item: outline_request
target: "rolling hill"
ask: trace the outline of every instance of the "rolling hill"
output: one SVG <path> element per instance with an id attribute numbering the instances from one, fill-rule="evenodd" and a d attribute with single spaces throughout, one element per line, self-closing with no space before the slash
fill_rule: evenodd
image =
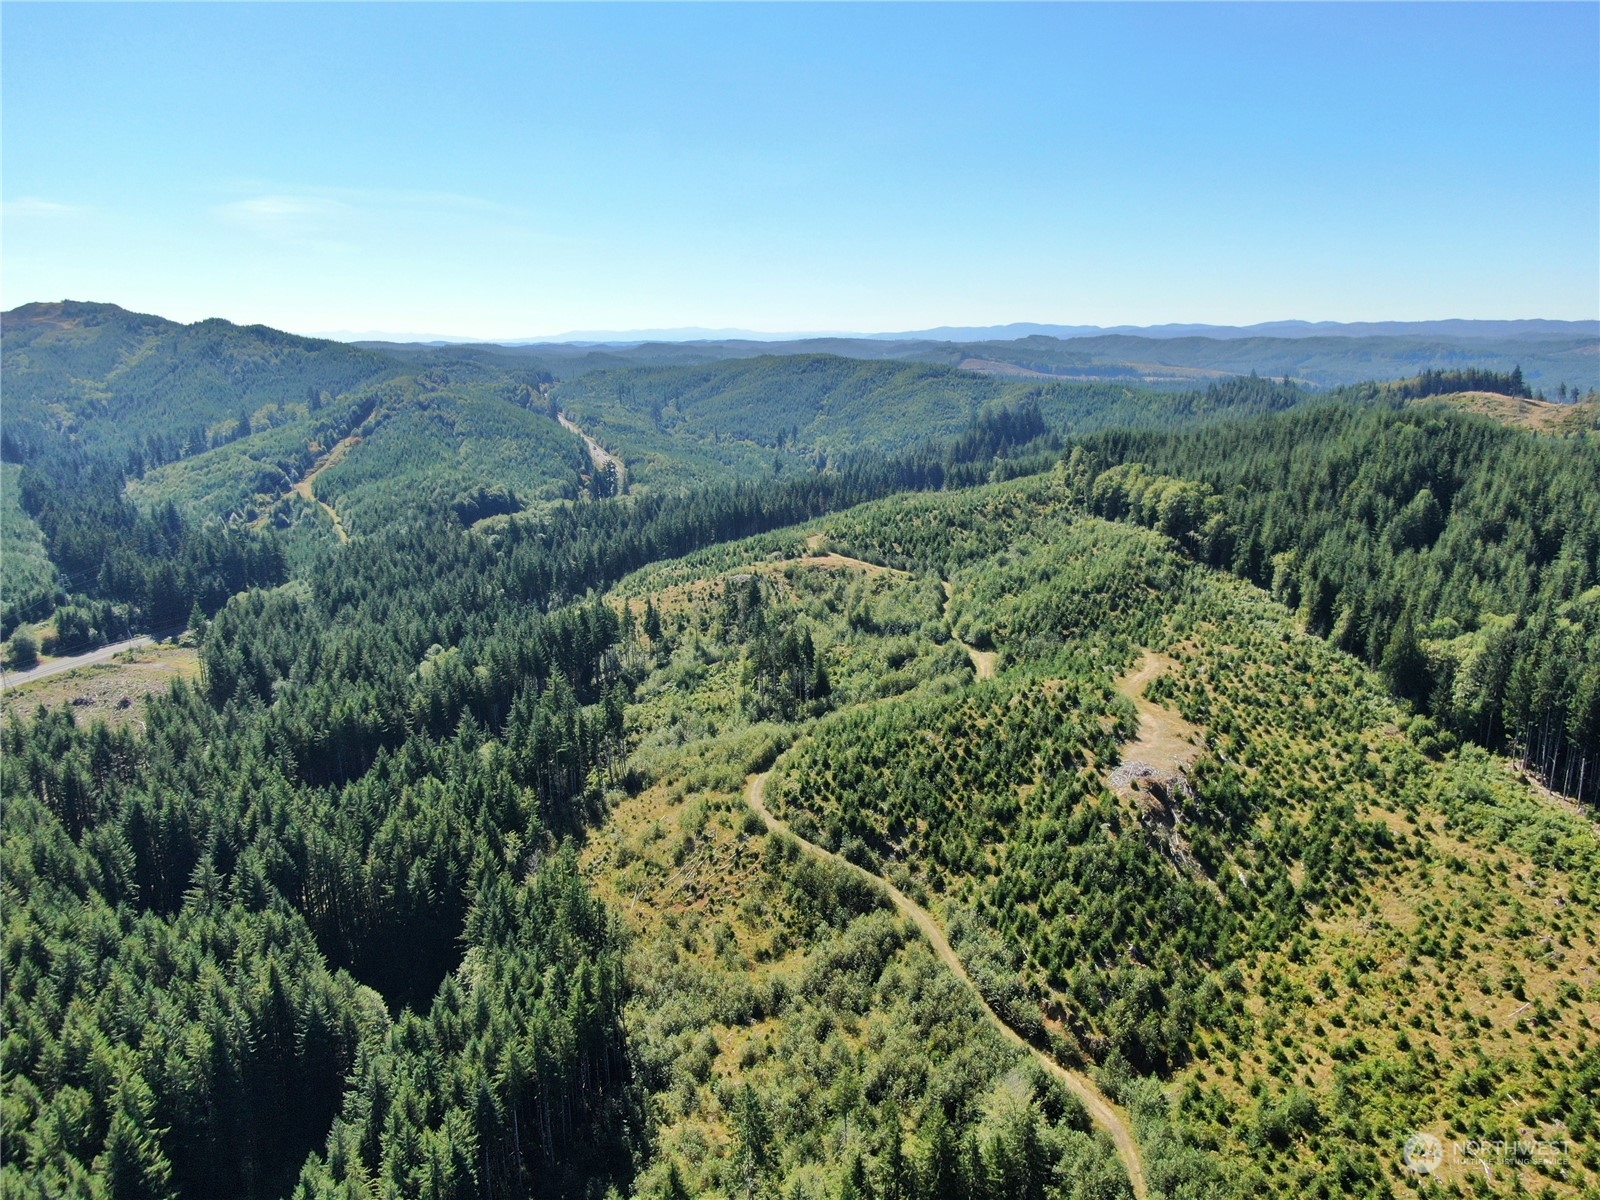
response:
<path id="1" fill-rule="evenodd" d="M 638 690 L 637 797 L 620 801 L 584 867 L 641 937 L 638 1029 L 659 1074 L 662 1150 L 694 1190 L 729 1188 L 745 1094 L 796 1123 L 774 1125 L 770 1167 L 776 1187 L 854 1170 L 848 1139 L 811 1140 L 832 1121 L 864 1121 L 826 1089 L 842 1055 L 905 1129 L 874 1127 L 857 1144 L 871 1180 L 893 1178 L 897 1154 L 920 1161 L 937 1135 L 930 1086 L 875 1057 L 896 1051 L 882 949 L 848 1003 L 869 1003 L 829 1035 L 819 1064 L 800 1050 L 814 934 L 795 933 L 770 876 L 785 840 L 761 833 L 742 800 L 747 773 L 771 771 L 766 802 L 802 837 L 892 882 L 935 914 L 987 1004 L 1042 1052 L 1083 1068 L 1130 1113 L 1153 1195 L 1417 1195 L 1472 1182 L 1478 1163 L 1456 1158 L 1429 1180 L 1404 1167 L 1405 1138 L 1423 1131 L 1454 1147 L 1497 1138 L 1543 1148 L 1493 1162 L 1491 1187 L 1570 1194 L 1600 1162 L 1592 1149 L 1593 1023 L 1600 1018 L 1595 922 L 1600 851 L 1594 826 L 1479 750 L 1441 754 L 1358 663 L 1306 634 L 1265 594 L 1184 561 L 1165 539 L 1085 516 L 1064 479 L 1043 477 L 957 494 L 873 503 L 794 531 L 648 569 L 617 588 L 632 613 L 649 600 L 663 633 L 638 645 L 651 671 Z M 798 629 L 822 666 L 828 691 L 812 700 L 766 667 Z M 653 1012 L 707 1012 L 709 995 L 798 997 L 795 1002 L 712 1005 L 709 1025 L 660 1023 Z M 1108 1169 L 1106 1143 L 1097 1160 L 1054 1158 L 1057 1181 Z M 1017 1101 L 1050 1141 L 1046 1101 L 1021 1089 Z M 1001 669 L 985 681 L 966 646 L 994 646 Z M 927 952 L 903 924 L 889 953 Z M 865 936 L 879 900 L 844 928 Z"/>
<path id="2" fill-rule="evenodd" d="M 18 703 L 0 733 L 0 897 L 5 909 L 0 1189 L 56 1195 L 329 1196 L 716 1197 L 1034 1198 L 1592 1194 L 1596 1184 L 1596 968 L 1597 454 L 1587 431 L 1541 434 L 1376 383 L 1323 396 L 1257 377 L 1166 393 L 1125 382 L 1007 379 L 939 365 L 813 355 L 609 370 L 558 380 L 494 356 L 429 351 L 295 406 L 261 383 L 248 433 L 223 415 L 201 439 L 119 436 L 80 388 L 81 423 L 38 424 L 5 469 L 8 552 L 38 569 L 41 546 L 75 593 L 54 619 L 79 638 L 187 614 L 198 667 L 105 724 Z M 111 381 L 128 345 L 189 346 L 186 333 L 134 331 L 85 340 L 79 378 Z M 562 414 L 627 460 L 627 493 L 611 497 Z M 1405 1157 L 1413 1134 L 1438 1140 L 1431 1175 Z M 293 345 L 293 377 L 317 376 L 319 348 Z M 222 382 L 201 372 L 208 411 L 227 413 Z"/>
<path id="3" fill-rule="evenodd" d="M 1 317 L 7 403 L 7 436 L 14 450 L 6 456 L 12 460 L 65 440 L 88 451 L 112 454 L 147 453 L 158 461 L 177 456 L 178 448 L 200 430 L 202 440 L 235 427 L 243 414 L 259 425 L 276 425 L 303 415 L 325 397 L 336 396 L 397 369 L 389 359 L 350 346 L 289 335 L 263 326 L 241 327 L 216 319 L 185 325 L 103 304 L 71 302 L 23 305 Z"/>
<path id="4" fill-rule="evenodd" d="M 1164 333 L 1095 331 L 1056 335 L 1046 330 L 949 331 L 950 337 L 818 337 L 786 341 L 726 340 L 569 345 L 554 343 L 455 346 L 360 343 L 399 357 L 438 358 L 469 357 L 570 379 L 596 371 L 635 367 L 702 365 L 734 359 L 823 354 L 863 360 L 925 363 L 1005 376 L 1115 381 L 1178 391 L 1231 375 L 1285 376 L 1319 389 L 1471 366 L 1507 372 L 1519 364 L 1529 382 L 1552 398 L 1561 383 L 1582 393 L 1600 389 L 1600 343 L 1588 322 L 1417 323 L 1418 328 L 1327 331 L 1313 327 L 1292 334 L 1278 328 L 1213 330 L 1183 326 Z"/>

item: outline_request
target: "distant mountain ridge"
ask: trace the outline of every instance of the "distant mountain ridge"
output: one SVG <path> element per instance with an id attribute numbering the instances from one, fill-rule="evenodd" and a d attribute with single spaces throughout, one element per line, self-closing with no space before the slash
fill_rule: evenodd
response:
<path id="1" fill-rule="evenodd" d="M 604 369 L 700 364 L 769 355 L 824 354 L 859 360 L 898 360 L 1020 378 L 1118 381 L 1168 389 L 1190 388 L 1233 375 L 1283 376 L 1320 389 L 1366 380 L 1410 377 L 1428 369 L 1481 368 L 1505 373 L 1519 365 L 1529 385 L 1551 397 L 1600 389 L 1600 321 L 1539 320 L 1340 323 L 1285 321 L 1254 326 L 1166 325 L 1119 333 L 1086 326 L 1012 325 L 970 330 L 952 326 L 911 334 L 837 335 L 768 340 L 772 335 L 716 338 L 722 330 L 660 330 L 660 340 L 630 341 L 413 342 L 319 340 L 214 318 L 186 325 L 104 304 L 68 301 L 25 305 L 0 316 L 5 332 L 7 381 L 14 398 L 25 376 L 32 376 L 23 392 L 80 407 L 82 378 L 97 379 L 121 392 L 151 372 L 134 348 L 160 343 L 178 355 L 169 368 L 200 351 L 194 366 L 245 393 L 281 391 L 287 362 L 344 359 L 335 374 L 385 374 L 409 363 L 471 360 L 481 366 L 564 380 Z M 261 395 L 256 402 L 293 400 L 293 388 L 283 395 Z M 78 364 L 62 376 L 66 360 L 54 361 L 63 351 Z M 569 338 L 625 337 L 599 332 Z"/>
<path id="2" fill-rule="evenodd" d="M 1243 326 L 1175 323 L 1147 326 L 1119 325 L 1110 327 L 1021 323 L 982 327 L 942 327 L 906 333 L 871 334 L 862 336 L 887 339 L 976 340 L 1002 341 L 1042 335 L 1062 339 L 1119 335 L 1165 339 L 1197 336 L 1225 340 L 1260 337 L 1289 338 L 1312 337 L 1409 337 L 1482 339 L 1589 337 L 1600 336 L 1600 320 L 1571 321 L 1540 319 L 1491 320 L 1449 319 L 1426 321 L 1352 322 L 1285 320 Z"/>
<path id="3" fill-rule="evenodd" d="M 1186 388 L 1234 375 L 1286 376 L 1307 386 L 1325 388 L 1364 381 L 1413 377 L 1425 370 L 1478 368 L 1507 373 L 1519 365 L 1528 383 L 1554 397 L 1561 386 L 1583 392 L 1600 388 L 1600 335 L 1539 336 L 1523 335 L 1474 337 L 1370 335 L 1241 336 L 1237 337 L 1101 335 L 1063 338 L 1040 334 L 985 341 L 830 337 L 778 342 L 732 339 L 722 341 L 597 344 L 563 343 L 440 345 L 370 342 L 356 344 L 397 358 L 469 359 L 547 371 L 553 378 L 570 379 L 595 370 L 673 365 L 684 366 L 751 357 L 827 354 L 851 359 L 912 362 L 955 367 L 980 373 L 1044 379 L 1115 380 L 1164 388 Z"/>
<path id="4" fill-rule="evenodd" d="M 260 325 L 243 326 L 215 318 L 184 324 L 105 303 L 65 301 L 27 304 L 0 315 L 0 333 L 3 337 L 6 453 L 14 461 L 64 435 L 84 446 L 115 447 L 120 454 L 136 447 L 160 459 L 174 455 L 179 442 L 204 440 L 219 423 L 235 424 L 247 413 L 264 426 L 280 423 L 315 397 L 333 397 L 404 368 L 394 360 L 345 344 L 299 336 Z"/>
<path id="5" fill-rule="evenodd" d="M 1166 340 L 1198 337 L 1224 341 L 1252 338 L 1387 337 L 1477 340 L 1600 338 L 1600 320 L 1562 320 L 1530 318 L 1498 320 L 1468 319 L 1356 322 L 1281 320 L 1243 326 L 1200 323 L 1096 326 L 1022 322 L 983 326 L 944 326 L 901 332 L 799 331 L 779 332 L 693 326 L 655 329 L 570 331 L 561 334 L 503 339 L 468 337 L 436 333 L 338 330 L 280 336 L 355 344 L 411 346 L 528 346 L 629 347 L 653 343 L 726 345 L 730 343 L 794 344 L 819 342 L 1004 342 L 1042 336 L 1060 340 L 1121 336 Z M 24 304 L 0 315 L 5 326 L 54 326 L 61 328 L 99 324 L 112 319 L 147 327 L 150 332 L 181 327 L 184 323 L 153 315 L 137 313 L 110 303 L 67 300 Z M 235 324 L 216 317 L 191 324 Z M 261 324 L 241 324 L 236 329 L 265 329 Z"/>
<path id="6" fill-rule="evenodd" d="M 1122 335 L 1161 339 L 1199 336 L 1213 339 L 1386 336 L 1479 339 L 1600 337 L 1600 320 L 1511 319 L 1507 320 L 1445 319 L 1425 321 L 1352 322 L 1284 320 L 1242 326 L 1199 323 L 1097 326 L 1021 322 L 984 326 L 947 326 L 897 332 L 803 331 L 777 332 L 730 328 L 681 327 L 652 329 L 571 331 L 559 334 L 496 340 L 436 334 L 338 330 L 320 332 L 312 336 L 354 343 L 418 343 L 443 346 L 455 344 L 629 346 L 651 343 L 724 343 L 730 341 L 784 343 L 828 339 L 908 341 L 1006 341 L 1041 335 L 1061 339 Z"/>

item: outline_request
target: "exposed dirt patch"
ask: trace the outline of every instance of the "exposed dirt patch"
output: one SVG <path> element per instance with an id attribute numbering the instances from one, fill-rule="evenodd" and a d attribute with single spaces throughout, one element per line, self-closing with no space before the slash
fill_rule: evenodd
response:
<path id="1" fill-rule="evenodd" d="M 1439 404 L 1487 417 L 1506 425 L 1551 434 L 1572 433 L 1595 428 L 1600 416 L 1600 406 L 1591 403 L 1569 404 L 1521 398 L 1486 392 L 1465 392 L 1424 398 L 1413 401 L 1414 405 Z"/>
<path id="2" fill-rule="evenodd" d="M 764 569 L 782 568 L 792 563 L 829 569 L 856 569 L 873 576 L 886 574 L 909 578 L 911 573 L 838 553 L 828 548 L 827 535 L 821 531 L 808 536 L 805 541 L 807 556 L 800 559 L 790 559 L 775 563 L 763 564 Z"/>
<path id="3" fill-rule="evenodd" d="M 1141 663 L 1118 682 L 1117 689 L 1135 705 L 1140 721 L 1138 735 L 1122 746 L 1122 764 L 1113 775 L 1119 777 L 1114 783 L 1130 789 L 1136 780 L 1151 778 L 1161 779 L 1184 775 L 1198 758 L 1203 741 L 1202 731 L 1182 718 L 1176 711 L 1153 703 L 1144 696 L 1146 686 L 1176 664 L 1169 656 L 1147 651 Z"/>
<path id="4" fill-rule="evenodd" d="M 147 644 L 122 652 L 110 661 L 89 664 L 7 689 L 0 698 L 0 715 L 27 718 L 41 705 L 52 708 L 65 704 L 72 707 L 79 723 L 86 725 L 99 719 L 114 728 L 143 724 L 143 700 L 150 695 L 164 693 L 176 679 L 194 680 L 199 676 L 198 653 L 192 648 L 161 644 Z"/>
<path id="5" fill-rule="evenodd" d="M 991 651 L 982 651 L 962 643 L 972 661 L 976 677 L 980 679 L 991 679 L 996 675 L 998 656 L 997 652 Z"/>
<path id="6" fill-rule="evenodd" d="M 789 565 L 799 565 L 811 568 L 858 570 L 870 576 L 890 574 L 909 578 L 910 573 L 832 552 L 796 559 L 791 559 L 776 563 L 763 563 L 754 568 L 769 573 L 780 570 Z"/>
<path id="7" fill-rule="evenodd" d="M 980 373 L 1014 377 L 1048 379 L 1060 377 L 1055 374 L 1003 361 L 973 357 L 969 357 L 962 360 L 957 366 L 961 369 Z"/>
<path id="8" fill-rule="evenodd" d="M 341 544 L 350 540 L 339 516 L 334 508 L 316 497 L 313 490 L 314 481 L 322 472 L 340 462 L 354 446 L 363 440 L 359 435 L 353 434 L 341 440 L 326 454 L 316 462 L 310 471 L 291 488 L 292 492 L 308 501 L 318 504 L 327 514 L 332 522 L 338 539 Z"/>

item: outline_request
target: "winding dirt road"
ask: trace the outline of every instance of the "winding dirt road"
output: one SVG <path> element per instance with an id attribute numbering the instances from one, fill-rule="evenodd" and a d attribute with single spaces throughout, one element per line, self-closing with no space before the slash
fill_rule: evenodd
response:
<path id="1" fill-rule="evenodd" d="M 998 655 L 997 651 L 981 651 L 962 641 L 955 633 L 952 624 L 950 632 L 951 639 L 965 649 L 973 665 L 976 679 L 989 679 L 995 676 L 997 667 Z M 943 587 L 945 595 L 944 613 L 948 624 L 950 607 L 953 596 L 953 584 L 948 580 L 943 580 Z"/>
<path id="2" fill-rule="evenodd" d="M 596 470 L 603 470 L 608 464 L 614 469 L 619 493 L 624 490 L 626 481 L 625 467 L 621 459 L 606 450 L 569 418 L 564 411 L 558 411 L 557 416 L 558 424 L 583 439 Z"/>
<path id="3" fill-rule="evenodd" d="M 989 1020 L 1008 1042 L 1033 1055 L 1038 1062 L 1080 1099 L 1094 1123 L 1108 1133 L 1125 1168 L 1137 1200 L 1144 1200 L 1148 1194 L 1139 1147 L 1124 1116 L 1087 1076 L 1065 1067 L 1024 1039 L 995 1013 L 971 980 L 937 921 L 925 910 L 884 879 L 802 838 L 766 807 L 763 795 L 770 772 L 750 776 L 744 798 L 769 829 L 790 836 L 809 854 L 844 866 L 883 890 L 901 914 L 911 920 L 932 947 L 939 960 L 970 990 Z"/>
<path id="4" fill-rule="evenodd" d="M 363 440 L 360 436 L 353 434 L 341 440 L 326 454 L 291 488 L 292 492 L 311 502 L 320 506 L 331 519 L 338 541 L 342 544 L 349 542 L 349 536 L 336 510 L 330 505 L 315 496 L 313 486 L 315 479 L 325 470 L 341 461 L 351 448 Z"/>

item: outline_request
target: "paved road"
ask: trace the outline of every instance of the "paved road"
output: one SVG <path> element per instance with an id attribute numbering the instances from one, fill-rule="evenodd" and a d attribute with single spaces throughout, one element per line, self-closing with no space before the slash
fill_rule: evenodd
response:
<path id="1" fill-rule="evenodd" d="M 1044 1068 L 1069 1088 L 1084 1104 L 1092 1120 L 1109 1134 L 1125 1169 L 1137 1200 L 1143 1200 L 1148 1194 L 1138 1145 L 1124 1116 L 1086 1075 L 1066 1068 L 1025 1040 L 996 1014 L 973 983 L 945 935 L 931 915 L 887 881 L 801 837 L 767 809 L 763 798 L 769 772 L 751 776 L 747 782 L 746 801 L 770 829 L 787 834 L 810 854 L 845 866 L 885 891 L 901 913 L 912 921 L 930 944 L 941 962 L 967 986 L 995 1028 L 1011 1043 L 1033 1055 Z"/>
<path id="2" fill-rule="evenodd" d="M 154 643 L 150 635 L 141 635 L 121 642 L 109 644 L 96 650 L 79 655 L 61 658 L 23 672 L 0 671 L 0 690 L 6 690 L 80 667 L 108 661 L 121 652 Z"/>

